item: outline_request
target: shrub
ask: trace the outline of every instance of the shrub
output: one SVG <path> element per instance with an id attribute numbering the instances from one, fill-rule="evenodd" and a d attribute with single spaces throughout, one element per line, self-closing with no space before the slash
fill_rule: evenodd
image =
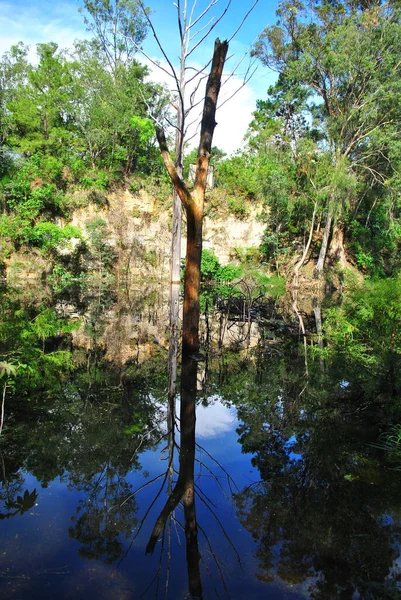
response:
<path id="1" fill-rule="evenodd" d="M 229 209 L 237 218 L 242 219 L 246 218 L 249 214 L 249 210 L 247 205 L 245 199 L 241 197 L 229 197 L 227 200 L 227 204 Z"/>

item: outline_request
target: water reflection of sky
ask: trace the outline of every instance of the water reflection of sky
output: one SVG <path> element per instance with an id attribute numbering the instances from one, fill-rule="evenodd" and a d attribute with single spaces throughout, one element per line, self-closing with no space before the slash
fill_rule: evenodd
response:
<path id="1" fill-rule="evenodd" d="M 238 424 L 236 411 L 233 407 L 228 407 L 223 404 L 218 396 L 215 396 L 208 399 L 209 403 L 207 407 L 202 405 L 197 405 L 196 418 L 196 431 L 199 438 L 208 439 L 234 431 Z"/>
<path id="2" fill-rule="evenodd" d="M 68 483 L 68 472 L 51 482 L 43 489 L 37 479 L 28 473 L 23 473 L 24 480 L 22 490 L 38 491 L 37 503 L 28 513 L 1 521 L 2 543 L 2 554 L 0 562 L 0 597 L 14 600 L 73 599 L 94 599 L 113 598 L 127 600 L 141 595 L 152 580 L 158 567 L 160 542 L 154 556 L 145 555 L 145 548 L 151 528 L 166 498 L 165 491 L 158 499 L 146 522 L 143 530 L 129 550 L 129 540 L 123 542 L 128 554 L 116 570 L 116 564 L 106 565 L 103 559 L 89 560 L 82 556 L 82 543 L 71 537 L 70 530 L 82 514 L 78 509 L 80 502 L 84 502 L 84 512 L 91 505 L 90 494 Z M 199 525 L 207 534 L 215 553 L 221 562 L 225 580 L 233 600 L 266 598 L 266 584 L 255 579 L 254 543 L 251 536 L 238 522 L 227 479 L 227 473 L 232 479 L 232 492 L 259 478 L 257 472 L 251 467 L 249 457 L 241 453 L 241 446 L 237 443 L 235 430 L 238 424 L 235 410 L 222 404 L 218 398 L 214 398 L 209 407 L 197 406 L 198 449 L 195 468 L 196 484 L 201 490 L 203 498 L 213 498 L 213 509 L 218 521 L 201 499 L 197 499 L 197 516 Z M 171 551 L 173 556 L 168 597 L 173 599 L 186 597 L 187 587 L 184 533 L 177 528 L 173 531 Z M 164 441 L 156 451 L 146 451 L 140 455 L 141 471 L 128 472 L 126 479 L 134 490 L 166 469 L 166 461 L 162 461 Z M 215 579 L 212 586 L 204 572 L 205 597 L 216 597 L 212 589 L 215 584 L 222 593 L 222 586 L 208 545 L 202 537 L 200 550 L 205 564 Z M 137 494 L 138 518 L 142 517 L 154 500 L 159 488 L 159 484 L 151 484 Z M 269 597 L 275 599 L 302 597 L 278 583 L 269 586 Z M 142 597 L 147 598 L 165 597 L 155 594 L 154 587 Z M 105 518 L 113 519 L 113 511 L 105 511 Z M 234 546 L 240 554 L 241 566 L 237 561 Z"/>
<path id="3" fill-rule="evenodd" d="M 15 600 L 71 599 L 76 600 L 106 599 L 129 600 L 137 597 L 150 598 L 164 598 L 164 593 L 158 595 L 153 587 L 146 591 L 158 570 L 162 543 L 158 541 L 154 556 L 146 555 L 145 551 L 151 530 L 166 500 L 166 488 L 158 496 L 161 480 L 152 483 L 152 479 L 163 473 L 167 469 L 166 439 L 139 454 L 140 469 L 128 462 L 128 473 L 124 470 L 122 477 L 127 484 L 122 496 L 110 494 L 110 504 L 103 504 L 107 486 L 97 486 L 98 475 L 88 468 L 83 479 L 78 469 L 74 480 L 67 471 L 60 477 L 53 479 L 44 489 L 32 474 L 23 471 L 19 494 L 36 489 L 38 496 L 35 506 L 23 514 L 1 519 L 0 526 L 2 544 L 0 555 L 0 598 Z M 257 546 L 250 532 L 242 526 L 237 516 L 236 495 L 247 487 L 257 491 L 261 475 L 251 462 L 252 454 L 243 453 L 237 434 L 239 423 L 236 409 L 225 403 L 218 394 L 208 398 L 208 405 L 197 404 L 197 438 L 195 480 L 197 488 L 196 509 L 202 560 L 212 574 L 213 585 L 202 565 L 205 598 L 216 598 L 213 587 L 217 586 L 221 598 L 226 596 L 215 565 L 213 555 L 219 558 L 231 600 L 261 600 L 267 598 L 275 600 L 310 598 L 309 588 L 315 580 L 309 577 L 301 583 L 285 583 L 279 579 L 275 566 L 286 551 L 286 540 L 280 540 L 271 547 L 273 568 L 261 572 L 262 580 L 258 579 Z M 135 496 L 134 522 L 128 528 L 128 538 L 122 534 L 116 536 L 126 554 L 120 563 L 107 564 L 104 555 L 96 559 L 86 557 L 82 550 L 91 543 L 89 530 L 89 540 L 70 533 L 85 511 L 94 522 L 94 537 L 99 530 L 95 512 L 90 508 L 95 504 L 103 515 L 101 528 L 107 520 L 112 523 L 122 517 L 114 503 L 126 498 L 130 490 Z M 169 598 L 173 600 L 187 597 L 185 535 L 178 526 L 173 528 L 171 543 L 172 566 L 169 577 Z M 111 443 L 102 448 L 95 438 L 97 444 L 85 446 L 89 457 L 93 453 L 97 467 L 109 465 L 112 481 L 118 485 L 118 457 L 113 456 L 114 448 Z M 262 483 L 263 492 L 251 520 L 268 513 L 270 480 Z M 284 449 L 292 462 L 289 473 L 300 458 L 296 434 L 287 438 Z M 141 531 L 131 547 L 130 542 L 138 528 L 138 524 L 150 507 L 150 512 Z M 392 514 L 383 514 L 380 523 L 386 529 L 394 524 Z M 69 428 L 77 437 L 71 438 L 77 443 L 83 433 L 76 426 Z M 175 469 L 179 468 L 178 453 L 175 454 Z M 263 516 L 258 526 L 262 530 L 264 526 Z M 287 508 L 277 501 L 278 510 Z M 176 516 L 182 519 L 181 512 L 177 507 Z M 203 532 L 212 545 L 211 552 Z M 240 554 L 241 566 L 238 561 L 236 551 Z M 160 404 L 160 413 L 166 410 Z M 293 510 L 289 504 L 288 515 Z M 274 575 L 274 581 L 267 580 Z"/>

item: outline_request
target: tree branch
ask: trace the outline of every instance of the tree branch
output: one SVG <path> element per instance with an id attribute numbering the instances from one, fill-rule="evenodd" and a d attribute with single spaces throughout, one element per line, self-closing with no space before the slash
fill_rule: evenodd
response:
<path id="1" fill-rule="evenodd" d="M 189 207 L 191 196 L 184 182 L 178 174 L 167 145 L 165 134 L 163 128 L 156 126 L 156 135 L 164 163 L 174 186 L 184 206 Z"/>
<path id="2" fill-rule="evenodd" d="M 228 10 L 231 4 L 231 0 L 229 0 L 225 8 L 218 18 L 214 22 L 209 29 L 204 35 L 191 49 L 187 54 L 187 58 L 191 55 L 202 42 L 209 36 L 212 31 L 222 19 Z"/>

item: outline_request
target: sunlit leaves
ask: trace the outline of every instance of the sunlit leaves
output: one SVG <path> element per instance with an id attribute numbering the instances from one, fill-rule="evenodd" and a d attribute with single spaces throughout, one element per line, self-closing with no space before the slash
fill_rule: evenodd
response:
<path id="1" fill-rule="evenodd" d="M 6 377 L 15 376 L 17 372 L 17 366 L 13 364 L 4 362 L 0 362 L 0 379 L 4 377 Z"/>

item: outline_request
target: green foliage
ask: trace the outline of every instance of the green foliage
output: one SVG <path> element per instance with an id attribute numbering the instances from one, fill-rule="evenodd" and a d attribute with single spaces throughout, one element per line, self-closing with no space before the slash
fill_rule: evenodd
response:
<path id="1" fill-rule="evenodd" d="M 72 285 L 77 282 L 78 279 L 73 274 L 66 270 L 62 265 L 56 264 L 53 268 L 52 272 L 48 278 L 49 283 L 56 294 L 61 292 Z"/>
<path id="2" fill-rule="evenodd" d="M 197 161 L 198 153 L 198 149 L 194 148 L 193 150 L 184 156 L 183 162 L 184 172 L 184 178 L 187 179 L 189 178 L 189 169 L 190 165 L 196 165 Z M 214 168 L 214 173 L 218 172 L 216 169 L 221 162 L 225 158 L 226 154 L 222 150 L 217 147 L 212 147 L 210 161 L 210 166 Z"/>
<path id="3" fill-rule="evenodd" d="M 330 360 L 341 360 L 345 374 L 354 372 L 362 381 L 375 375 L 379 380 L 386 379 L 386 383 L 391 389 L 395 389 L 399 383 L 399 356 L 401 349 L 401 275 L 396 277 L 392 278 L 365 280 L 361 285 L 349 278 L 346 294 L 342 306 L 328 309 L 323 327 L 326 344 L 324 349 L 314 349 L 315 353 Z"/>
<path id="4" fill-rule="evenodd" d="M 218 259 L 214 252 L 205 249 L 202 251 L 201 268 L 201 275 L 203 279 L 208 280 L 215 279 L 218 271 L 220 268 L 220 264 Z"/>
<path id="5" fill-rule="evenodd" d="M 394 425 L 389 428 L 387 433 L 382 436 L 383 444 L 383 448 L 392 453 L 398 462 L 400 461 L 401 457 L 401 425 Z"/>
<path id="6" fill-rule="evenodd" d="M 39 246 L 42 250 L 57 249 L 55 248 L 66 246 L 67 242 L 73 238 L 82 240 L 83 238 L 82 233 L 79 228 L 71 225 L 66 225 L 65 227 L 61 227 L 49 222 L 43 222 L 33 226 L 31 242 Z"/>
<path id="7" fill-rule="evenodd" d="M 218 298 L 226 298 L 232 296 L 239 295 L 239 291 L 233 288 L 232 283 L 241 276 L 241 269 L 238 265 L 229 264 L 222 267 L 217 257 L 212 250 L 203 249 L 202 253 L 201 270 L 201 279 L 205 284 L 200 295 L 200 303 L 201 311 L 207 311 L 213 306 Z"/>
<path id="8" fill-rule="evenodd" d="M 348 2 L 330 5 L 323 0 L 312 4 L 292 0 L 279 3 L 277 24 L 266 28 L 254 48 L 254 53 L 265 64 L 279 73 L 278 82 L 269 89 L 268 100 L 260 102 L 249 132 L 249 149 L 258 156 L 270 154 L 274 148 L 278 161 L 277 177 L 270 180 L 266 177 L 265 196 L 269 209 L 267 216 L 266 258 L 277 264 L 281 254 L 293 251 L 292 242 L 309 234 L 314 209 L 318 220 L 324 224 L 329 216 L 344 233 L 347 246 L 359 267 L 371 274 L 390 274 L 398 268 L 400 211 L 397 198 L 399 181 L 392 177 L 398 170 L 400 156 L 395 125 L 400 117 L 399 70 L 395 48 L 401 48 L 401 24 L 399 7 L 393 4 L 388 11 L 386 6 L 364 7 Z M 316 248 L 320 240 L 316 235 Z"/>
<path id="9" fill-rule="evenodd" d="M 145 250 L 143 257 L 144 262 L 155 268 L 157 267 L 159 262 L 156 250 Z"/>
<path id="10" fill-rule="evenodd" d="M 80 183 L 84 189 L 103 190 L 107 190 L 110 184 L 110 179 L 108 174 L 103 170 L 99 169 L 87 170 L 84 175 L 80 178 Z"/>
<path id="11" fill-rule="evenodd" d="M 241 274 L 241 270 L 238 266 L 230 264 L 231 265 L 221 266 L 217 257 L 214 252 L 206 249 L 202 250 L 201 271 L 201 277 L 203 281 L 214 281 L 227 282 L 238 278 Z"/>
<path id="12" fill-rule="evenodd" d="M 216 280 L 223 282 L 229 282 L 239 278 L 241 276 L 242 270 L 240 266 L 235 265 L 231 264 L 226 264 L 228 265 L 220 266 L 216 274 Z"/>
<path id="13" fill-rule="evenodd" d="M 144 81 L 148 70 L 133 60 L 124 61 L 112 66 L 112 72 L 108 60 L 99 50 L 96 44 L 81 42 L 75 46 L 74 63 L 74 94 L 81 107 L 79 114 L 75 115 L 76 120 L 75 124 L 78 133 L 75 145 L 76 149 L 87 157 L 86 165 L 94 174 L 88 178 L 85 172 L 83 183 L 86 187 L 106 188 L 105 181 L 96 183 L 96 173 L 100 168 L 107 173 L 110 181 L 118 181 L 136 172 L 147 174 L 153 171 L 160 158 L 160 152 L 155 148 L 154 129 L 152 123 L 147 117 L 147 105 L 152 106 L 156 115 L 159 109 L 156 105 L 163 105 L 165 100 L 161 88 Z"/>
<path id="14" fill-rule="evenodd" d="M 0 379 L 4 378 L 3 377 L 7 378 L 13 376 L 13 377 L 16 375 L 17 371 L 17 366 L 13 364 L 4 362 L 0 362 Z"/>
<path id="15" fill-rule="evenodd" d="M 127 31 L 131 32 L 130 39 L 143 39 L 146 27 L 135 2 L 104 3 L 98 1 L 85 3 L 88 24 L 97 37 L 94 41 L 77 42 L 72 56 L 58 49 L 55 43 L 37 45 L 38 63 L 34 66 L 27 62 L 27 49 L 20 44 L 4 55 L 0 64 L 0 114 L 5 116 L 4 138 L 0 140 L 0 149 L 4 146 L 29 155 L 41 153 L 43 157 L 40 177 L 62 185 L 81 182 L 87 188 L 106 189 L 110 180 L 118 180 L 135 171 L 150 173 L 159 156 L 154 144 L 154 128 L 147 116 L 147 106 L 151 106 L 155 115 L 162 109 L 165 102 L 164 93 L 161 88 L 145 81 L 148 70 L 133 59 L 135 47 L 128 44 Z M 105 24 L 109 18 L 113 18 L 112 36 L 117 45 L 111 55 L 109 29 Z M 0 173 L 8 171 L 3 161 Z M 133 20 L 128 23 L 128 14 Z"/>
<path id="16" fill-rule="evenodd" d="M 248 215 L 249 210 L 245 200 L 242 198 L 233 197 L 229 197 L 227 200 L 227 204 L 230 211 L 237 217 L 241 219 L 245 219 Z"/>
<path id="17" fill-rule="evenodd" d="M 251 265 L 256 266 L 260 264 L 262 258 L 260 249 L 258 247 L 254 247 L 246 248 L 237 247 L 234 249 L 234 253 L 237 259 L 244 265 Z"/>
<path id="18" fill-rule="evenodd" d="M 48 220 L 62 212 L 63 200 L 63 192 L 58 189 L 55 183 L 49 183 L 60 176 L 59 162 L 41 154 L 37 154 L 24 161 L 23 165 L 15 171 L 11 180 L 6 182 L 1 185 L 7 211 L 0 216 L 0 235 L 4 243 L 8 244 L 12 248 L 17 248 L 24 244 L 40 248 L 44 252 L 55 249 L 66 244 L 70 238 L 83 238 L 78 228 L 70 226 L 61 227 Z M 43 177 L 47 177 L 49 181 L 44 181 Z"/>
<path id="19" fill-rule="evenodd" d="M 112 70 L 115 77 L 117 77 L 119 67 L 131 59 L 146 37 L 147 29 L 147 23 L 137 0 L 110 0 L 84 0 L 84 9 L 80 9 L 84 16 L 84 20 L 88 28 L 95 35 L 93 43 L 95 48 L 102 53 L 105 61 Z"/>
<path id="20" fill-rule="evenodd" d="M 14 367 L 10 374 L 14 377 L 13 392 L 27 396 L 32 390 L 39 389 L 46 385 L 61 385 L 63 376 L 67 376 L 72 367 L 71 352 L 59 346 L 46 348 L 47 343 L 54 339 L 65 340 L 68 333 L 77 327 L 77 323 L 71 323 L 59 317 L 53 308 L 44 306 L 32 307 L 22 306 L 18 296 L 8 294 L 2 291 L 1 296 L 2 301 L 0 313 L 0 362 L 4 364 L 9 363 Z M 12 362 L 7 358 L 12 356 Z"/>

